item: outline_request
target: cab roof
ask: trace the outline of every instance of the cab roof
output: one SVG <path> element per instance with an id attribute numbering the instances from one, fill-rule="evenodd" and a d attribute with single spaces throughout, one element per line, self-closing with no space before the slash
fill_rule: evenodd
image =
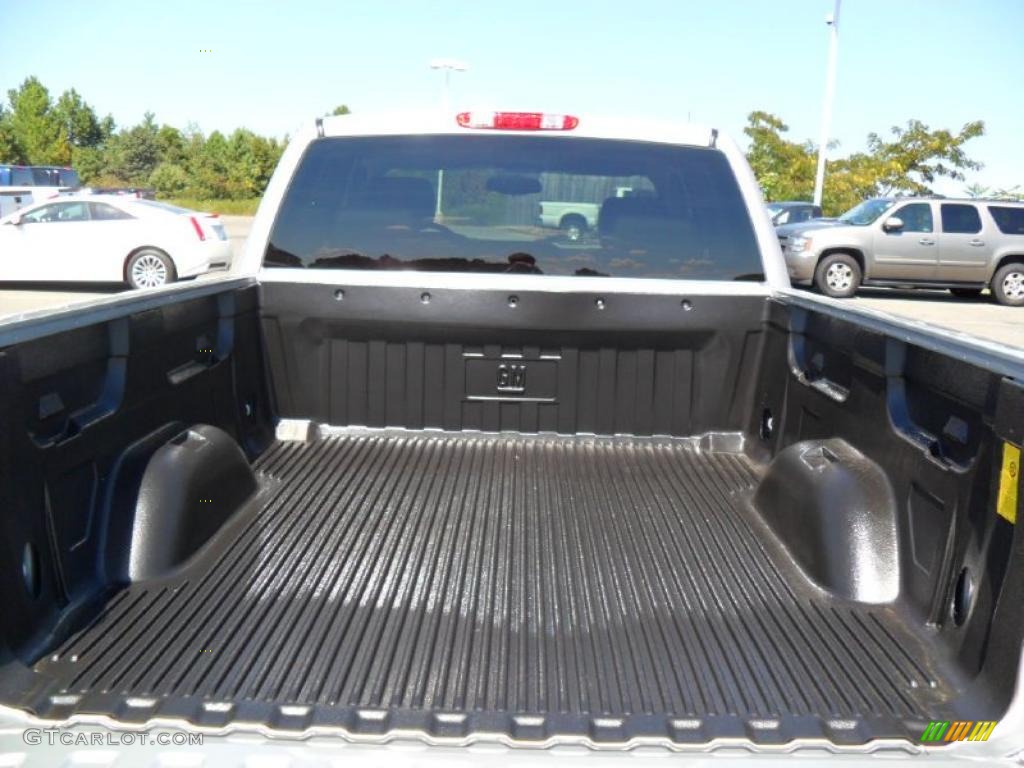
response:
<path id="1" fill-rule="evenodd" d="M 574 127 L 560 129 L 514 130 L 486 127 L 464 127 L 459 124 L 458 115 L 517 114 L 547 115 L 549 113 L 526 113 L 496 112 L 492 110 L 474 110 L 470 112 L 429 111 L 357 114 L 324 117 L 315 121 L 313 128 L 319 136 L 370 136 L 472 134 L 539 135 L 562 138 L 598 138 L 679 144 L 695 146 L 716 146 L 718 130 L 700 124 L 633 118 L 563 115 L 557 117 L 573 117 L 576 121 Z"/>

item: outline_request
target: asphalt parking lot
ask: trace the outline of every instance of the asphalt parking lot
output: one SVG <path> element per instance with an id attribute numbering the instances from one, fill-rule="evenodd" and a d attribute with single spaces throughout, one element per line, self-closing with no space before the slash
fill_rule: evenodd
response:
<path id="1" fill-rule="evenodd" d="M 856 298 L 849 300 L 851 304 L 906 317 L 1024 349 L 1024 309 L 999 306 L 992 302 L 987 293 L 976 299 L 961 299 L 939 290 L 864 289 Z M 46 308 L 63 306 L 126 290 L 122 285 L 85 285 L 79 286 L 57 285 L 33 285 L 26 287 L 0 287 L 0 317 Z M 252 223 L 251 217 L 222 216 L 236 259 L 240 255 Z"/>

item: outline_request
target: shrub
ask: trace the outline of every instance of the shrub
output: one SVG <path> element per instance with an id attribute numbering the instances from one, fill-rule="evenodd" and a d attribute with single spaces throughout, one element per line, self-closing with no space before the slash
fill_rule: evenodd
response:
<path id="1" fill-rule="evenodd" d="M 165 162 L 158 165 L 149 177 L 149 183 L 160 195 L 169 196 L 179 195 L 186 189 L 190 180 L 186 171 L 176 164 Z"/>

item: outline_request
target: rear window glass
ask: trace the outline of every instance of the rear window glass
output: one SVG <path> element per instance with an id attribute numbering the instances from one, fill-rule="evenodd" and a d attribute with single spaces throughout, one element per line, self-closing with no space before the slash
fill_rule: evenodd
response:
<path id="1" fill-rule="evenodd" d="M 942 228 L 945 233 L 971 234 L 980 232 L 982 227 L 979 213 L 973 205 L 961 204 L 941 204 L 941 210 Z"/>
<path id="2" fill-rule="evenodd" d="M 22 167 L 20 168 L 12 168 L 12 185 L 17 186 L 34 186 L 34 179 L 32 169 L 28 168 Z"/>
<path id="3" fill-rule="evenodd" d="M 1002 233 L 1007 234 L 1024 235 L 1024 207 L 1019 207 L 989 206 L 988 209 L 996 223 L 997 226 Z"/>
<path id="4" fill-rule="evenodd" d="M 63 187 L 69 187 L 76 188 L 80 186 L 80 179 L 76 171 L 69 169 L 62 169 L 58 171 L 59 185 Z"/>
<path id="5" fill-rule="evenodd" d="M 727 160 L 718 150 L 637 142 L 505 135 L 479 136 L 329 138 L 311 143 L 300 162 L 275 221 L 264 262 L 267 267 L 298 267 L 705 279 L 762 279 L 762 269 L 752 225 Z"/>
<path id="6" fill-rule="evenodd" d="M 35 186 L 58 186 L 58 176 L 55 170 L 44 168 L 32 168 L 32 174 Z"/>

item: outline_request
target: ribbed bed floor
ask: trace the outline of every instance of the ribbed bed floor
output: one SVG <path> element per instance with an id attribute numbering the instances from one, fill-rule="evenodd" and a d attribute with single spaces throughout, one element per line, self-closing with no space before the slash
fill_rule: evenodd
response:
<path id="1" fill-rule="evenodd" d="M 287 728 L 329 723 L 372 734 L 406 726 L 444 737 L 487 731 L 530 741 L 570 732 L 597 742 L 651 736 L 689 743 L 727 735 L 773 742 L 815 735 L 846 742 L 909 732 L 950 693 L 914 660 L 926 655 L 893 611 L 834 600 L 804 582 L 746 505 L 758 475 L 744 455 L 703 451 L 692 441 L 474 436 L 353 432 L 311 443 L 278 443 L 258 461 L 264 503 L 238 520 L 184 572 L 165 582 L 134 585 L 115 596 L 98 619 L 35 668 L 59 679 L 59 691 L 81 695 L 77 709 L 116 709 L 125 717 L 175 713 L 202 722 L 254 719 Z"/>

